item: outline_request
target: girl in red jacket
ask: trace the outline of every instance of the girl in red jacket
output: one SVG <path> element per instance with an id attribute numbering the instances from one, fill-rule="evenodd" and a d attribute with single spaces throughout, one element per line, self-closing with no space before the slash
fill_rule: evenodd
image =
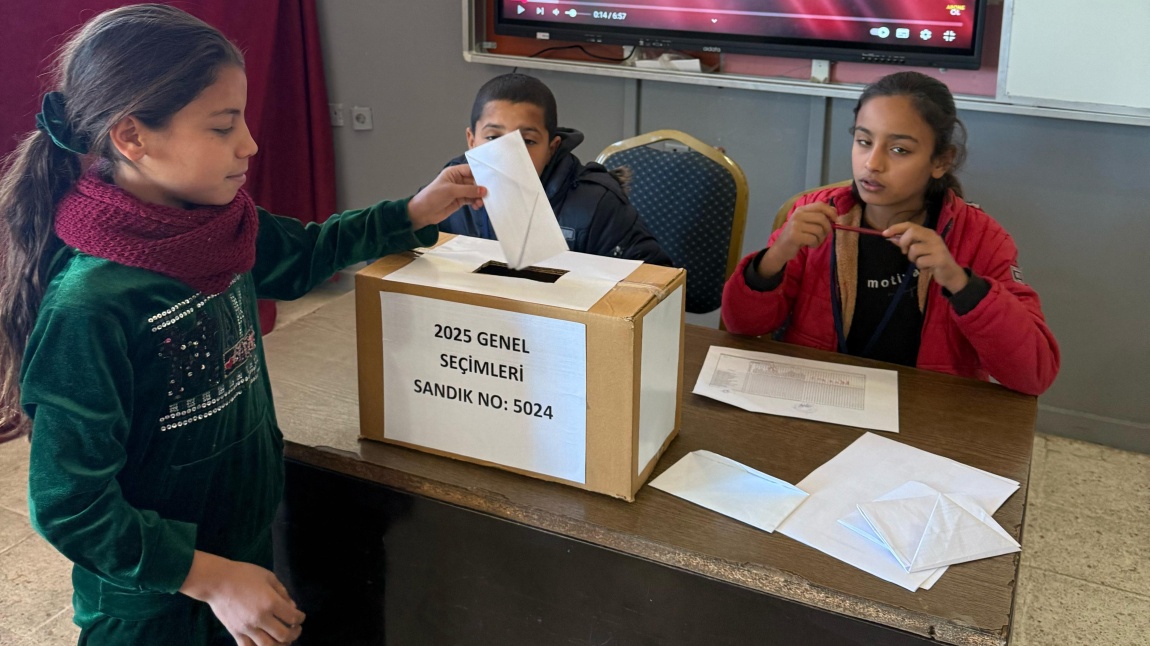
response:
<path id="1" fill-rule="evenodd" d="M 1057 376 L 1060 350 L 1043 317 L 1037 293 L 1022 281 L 1015 244 L 1003 228 L 979 208 L 965 202 L 955 172 L 965 156 L 965 129 L 957 117 L 953 97 L 945 84 L 918 72 L 901 72 L 884 77 L 865 89 L 853 113 L 852 186 L 819 190 L 799 198 L 785 225 L 771 235 L 767 248 L 744 258 L 723 289 L 722 318 L 729 332 L 759 336 L 779 329 L 789 319 L 782 338 L 792 343 L 980 379 L 992 377 L 1011 389 L 1036 396 L 1046 390 Z"/>

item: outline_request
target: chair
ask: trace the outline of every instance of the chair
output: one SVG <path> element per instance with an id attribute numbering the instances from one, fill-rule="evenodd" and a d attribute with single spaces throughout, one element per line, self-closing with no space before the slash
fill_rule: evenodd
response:
<path id="1" fill-rule="evenodd" d="M 611 169 L 626 167 L 630 170 L 629 196 L 644 222 L 676 265 L 687 269 L 686 310 L 693 313 L 707 313 L 719 308 L 724 283 L 734 269 L 740 257 L 748 200 L 748 186 L 744 173 L 736 163 L 719 150 L 687 134 L 673 130 L 658 130 L 621 141 L 606 148 L 595 160 Z"/>
<path id="2" fill-rule="evenodd" d="M 835 188 L 850 185 L 852 180 L 842 181 L 805 190 L 790 197 L 779 209 L 774 219 L 771 231 L 772 233 L 780 228 L 785 224 L 790 212 L 799 198 L 806 194 L 831 188 Z"/>

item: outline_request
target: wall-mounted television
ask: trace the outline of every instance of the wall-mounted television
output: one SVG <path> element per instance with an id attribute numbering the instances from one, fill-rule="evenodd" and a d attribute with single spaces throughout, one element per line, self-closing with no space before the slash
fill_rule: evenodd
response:
<path id="1" fill-rule="evenodd" d="M 496 4 L 495 32 L 500 35 L 681 50 L 737 53 L 947 68 L 977 69 L 980 63 L 987 0 L 741 0 L 493 0 Z"/>

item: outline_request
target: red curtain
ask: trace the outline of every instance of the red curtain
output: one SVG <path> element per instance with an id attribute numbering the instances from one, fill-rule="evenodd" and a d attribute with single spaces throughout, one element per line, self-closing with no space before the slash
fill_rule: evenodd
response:
<path id="1" fill-rule="evenodd" d="M 257 203 L 272 212 L 292 216 L 306 222 L 321 221 L 335 210 L 334 153 L 327 109 L 327 95 L 314 0 L 198 0 L 194 2 L 168 2 L 216 26 L 244 51 L 248 78 L 247 121 L 261 150 L 251 164 L 247 188 Z M 48 71 L 56 53 L 74 29 L 101 11 L 132 3 L 103 0 L 53 0 L 47 3 L 22 0 L 0 0 L 0 14 L 5 23 L 5 37 L 0 40 L 0 79 L 4 93 L 0 103 L 0 156 L 13 150 L 18 139 L 33 128 L 41 97 L 52 84 Z M 274 302 L 260 302 L 261 325 L 265 333 L 273 329 L 275 318 Z"/>

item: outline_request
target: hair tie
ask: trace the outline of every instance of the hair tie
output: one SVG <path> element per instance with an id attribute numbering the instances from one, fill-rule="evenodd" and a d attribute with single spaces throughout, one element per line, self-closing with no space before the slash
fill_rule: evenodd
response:
<path id="1" fill-rule="evenodd" d="M 85 155 L 89 150 L 88 143 L 85 138 L 77 134 L 72 128 L 67 117 L 65 96 L 60 92 L 54 91 L 44 95 L 42 105 L 42 111 L 36 115 L 37 129 L 46 133 L 57 147 L 78 155 Z"/>

